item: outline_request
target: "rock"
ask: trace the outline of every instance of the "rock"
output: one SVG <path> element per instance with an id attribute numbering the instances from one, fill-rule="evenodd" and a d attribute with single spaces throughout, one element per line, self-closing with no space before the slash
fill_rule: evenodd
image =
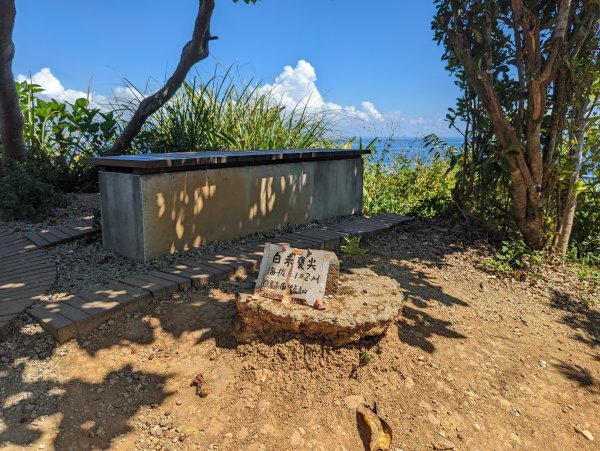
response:
<path id="1" fill-rule="evenodd" d="M 292 434 L 290 438 L 290 443 L 292 447 L 296 449 L 300 447 L 302 443 L 302 438 L 299 432 L 300 431 L 295 430 Z"/>
<path id="2" fill-rule="evenodd" d="M 581 430 L 580 433 L 586 438 L 591 441 L 593 441 L 595 440 L 593 435 L 589 430 L 585 429 L 583 430 Z"/>
<path id="3" fill-rule="evenodd" d="M 441 422 L 433 413 L 429 413 L 427 417 L 428 421 L 433 424 L 433 425 L 438 426 L 442 423 Z"/>
<path id="4" fill-rule="evenodd" d="M 547 368 L 547 362 L 543 360 L 540 360 L 538 363 L 539 366 L 544 369 Z"/>
<path id="5" fill-rule="evenodd" d="M 255 377 L 257 382 L 262 383 L 266 382 L 266 380 L 270 377 L 271 373 L 271 371 L 267 369 L 257 369 L 259 370 L 255 370 Z"/>
<path id="6" fill-rule="evenodd" d="M 196 427 L 191 425 L 185 424 L 181 424 L 183 425 L 179 425 L 176 427 L 176 431 L 181 434 L 190 435 L 197 434 L 200 430 Z"/>
<path id="7" fill-rule="evenodd" d="M 407 377 L 404 382 L 405 387 L 409 389 L 413 387 L 414 387 L 415 383 L 412 377 Z"/>
<path id="8" fill-rule="evenodd" d="M 327 310 L 317 310 L 304 305 L 291 304 L 260 297 L 254 301 L 236 300 L 236 306 L 239 313 L 233 331 L 235 338 L 242 343 L 251 342 L 257 339 L 276 340 L 281 338 L 282 334 L 289 333 L 319 339 L 328 344 L 337 347 L 356 342 L 365 337 L 382 335 L 401 315 L 404 299 L 402 294 L 382 298 L 376 302 L 369 302 L 364 306 L 364 300 L 356 296 L 343 297 L 339 296 L 331 297 Z"/>
<path id="9" fill-rule="evenodd" d="M 455 447 L 454 443 L 447 439 L 440 436 L 433 445 L 434 450 L 438 451 L 453 450 Z"/>
<path id="10" fill-rule="evenodd" d="M 276 432 L 276 430 L 273 426 L 269 424 L 265 424 L 260 428 L 259 433 L 263 434 L 264 435 L 274 436 Z"/>
<path id="11" fill-rule="evenodd" d="M 362 396 L 354 395 L 349 395 L 351 396 L 347 396 L 344 400 L 346 407 L 351 410 L 356 410 L 360 405 L 365 404 L 365 400 Z"/>
<path id="12" fill-rule="evenodd" d="M 236 435 L 236 436 L 239 441 L 243 441 L 248 437 L 249 433 L 249 432 L 248 428 L 244 426 L 245 427 L 240 428 Z"/>

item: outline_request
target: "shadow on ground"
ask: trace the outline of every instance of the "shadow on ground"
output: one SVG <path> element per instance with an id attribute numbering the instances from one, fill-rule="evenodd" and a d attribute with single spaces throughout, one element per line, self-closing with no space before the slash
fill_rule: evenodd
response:
<path id="1" fill-rule="evenodd" d="M 197 344 L 213 338 L 217 346 L 230 348 L 236 345 L 231 335 L 232 318 L 236 315 L 234 302 L 211 298 L 205 288 L 193 302 L 159 301 L 123 319 L 127 327 L 108 325 L 93 333 L 93 338 L 78 338 L 77 343 L 89 357 L 82 360 L 88 368 L 77 368 L 75 372 L 87 376 L 72 378 L 60 371 L 60 366 L 50 365 L 50 360 L 62 357 L 73 351 L 72 343 L 60 345 L 49 335 L 26 319 L 21 326 L 8 333 L 0 349 L 0 403 L 2 410 L 0 417 L 0 446 L 28 446 L 40 440 L 49 449 L 106 449 L 116 439 L 132 430 L 131 419 L 140 409 L 162 404 L 174 394 L 164 389 L 171 374 L 166 368 L 159 368 L 155 371 L 139 371 L 129 364 L 110 370 L 109 358 L 105 351 L 112 351 L 117 355 L 126 351 L 134 344 L 142 345 L 153 352 L 171 352 L 156 347 L 159 335 L 166 333 L 176 337 L 193 332 Z M 49 419 L 58 425 L 51 436 L 43 435 L 40 423 Z M 62 363 L 70 371 L 69 365 Z"/>
<path id="2" fill-rule="evenodd" d="M 398 325 L 400 339 L 408 345 L 419 348 L 428 353 L 436 352 L 432 338 L 436 336 L 455 339 L 466 339 L 467 337 L 453 330 L 451 321 L 435 317 L 428 310 L 432 303 L 441 303 L 450 308 L 470 307 L 467 302 L 445 292 L 443 288 L 430 279 L 424 271 L 415 269 L 406 263 L 411 260 L 427 267 L 443 268 L 448 255 L 457 251 L 455 247 L 448 246 L 457 239 L 444 228 L 437 229 L 419 222 L 413 222 L 384 235 L 376 236 L 369 240 L 367 247 L 369 251 L 363 262 L 354 260 L 350 261 L 347 268 L 351 270 L 353 266 L 366 265 L 379 275 L 391 277 L 398 283 L 399 290 L 406 299 L 402 317 Z M 411 236 L 410 240 L 406 238 L 405 232 Z"/>

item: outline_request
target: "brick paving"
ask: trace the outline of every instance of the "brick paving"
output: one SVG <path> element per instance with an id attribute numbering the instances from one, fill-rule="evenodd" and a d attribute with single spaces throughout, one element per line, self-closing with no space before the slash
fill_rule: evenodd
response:
<path id="1" fill-rule="evenodd" d="M 48 256 L 34 244 L 26 239 L 7 231 L 0 231 L 0 336 L 6 331 L 11 321 L 29 307 L 47 291 L 55 281 L 56 275 L 56 266 L 53 259 Z"/>
<path id="2" fill-rule="evenodd" d="M 226 279 L 236 274 L 240 275 L 257 271 L 262 257 L 263 244 L 247 245 L 236 251 L 230 251 L 195 257 L 158 270 L 114 280 L 101 287 L 80 292 L 61 302 L 49 303 L 40 307 L 29 309 L 28 313 L 59 341 L 63 342 L 79 336 L 84 336 L 104 322 L 110 319 L 138 309 L 153 300 L 165 298 L 178 291 L 184 291 L 194 287 L 199 287 L 215 281 Z M 384 231 L 398 224 L 406 222 L 411 218 L 394 215 L 383 215 L 371 218 L 350 219 L 317 228 L 279 235 L 269 241 L 289 243 L 295 247 L 333 250 L 342 243 L 343 237 L 376 233 Z"/>

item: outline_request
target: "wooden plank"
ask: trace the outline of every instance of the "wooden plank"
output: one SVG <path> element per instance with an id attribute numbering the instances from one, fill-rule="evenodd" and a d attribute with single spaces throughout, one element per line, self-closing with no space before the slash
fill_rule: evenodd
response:
<path id="1" fill-rule="evenodd" d="M 181 290 L 188 289 L 186 288 L 191 288 L 191 283 L 192 285 L 191 279 L 179 276 L 172 272 L 160 270 L 156 270 L 158 271 L 153 271 L 146 274 L 148 274 L 160 278 L 165 279 L 169 281 L 176 282 Z"/>
<path id="2" fill-rule="evenodd" d="M 34 232 L 29 232 L 23 235 L 31 241 L 36 245 L 39 247 L 45 247 L 51 244 L 49 241 L 39 234 Z"/>

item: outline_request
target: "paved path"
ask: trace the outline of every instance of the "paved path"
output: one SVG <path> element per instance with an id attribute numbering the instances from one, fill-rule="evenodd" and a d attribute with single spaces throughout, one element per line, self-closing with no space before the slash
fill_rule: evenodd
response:
<path id="1" fill-rule="evenodd" d="M 27 240 L 8 231 L 0 231 L 0 335 L 6 330 L 11 320 L 17 316 L 25 310 L 48 290 L 54 282 L 56 277 L 56 266 L 52 258 L 48 256 L 34 244 Z"/>
<path id="2" fill-rule="evenodd" d="M 81 291 L 60 302 L 48 303 L 41 307 L 30 309 L 28 313 L 61 342 L 67 341 L 77 336 L 84 336 L 107 320 L 135 310 L 155 299 L 162 299 L 177 291 L 197 287 L 238 274 L 240 275 L 254 272 L 258 269 L 262 256 L 263 244 L 257 242 L 238 249 L 212 255 L 198 256 L 161 269 L 112 281 L 96 289 Z M 342 243 L 344 236 L 353 236 L 381 232 L 401 223 L 409 221 L 410 218 L 393 215 L 382 215 L 372 218 L 349 219 L 338 223 L 297 232 L 278 235 L 270 242 L 286 242 L 297 248 L 334 249 Z"/>

